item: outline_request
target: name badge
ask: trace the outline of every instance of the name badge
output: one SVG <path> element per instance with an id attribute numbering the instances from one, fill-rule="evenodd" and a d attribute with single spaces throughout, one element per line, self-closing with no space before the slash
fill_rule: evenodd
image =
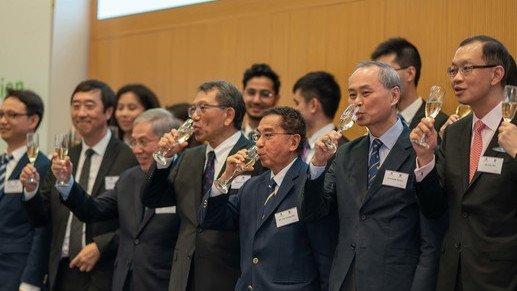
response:
<path id="1" fill-rule="evenodd" d="M 156 208 L 155 210 L 155 214 L 172 214 L 176 213 L 176 206 L 169 206 L 171 207 L 166 207 Z"/>
<path id="2" fill-rule="evenodd" d="M 483 172 L 495 174 L 501 174 L 502 170 L 502 167 L 504 159 L 502 158 L 492 157 L 486 156 L 482 156 L 479 161 L 477 170 L 480 172 Z"/>
<path id="3" fill-rule="evenodd" d="M 395 171 L 387 170 L 386 169 L 385 174 L 383 180 L 382 185 L 390 186 L 403 189 L 406 189 L 409 174 Z"/>
<path id="4" fill-rule="evenodd" d="M 113 190 L 115 187 L 115 185 L 119 178 L 119 176 L 106 176 L 105 179 L 105 189 L 108 190 Z"/>
<path id="5" fill-rule="evenodd" d="M 296 207 L 290 209 L 288 209 L 284 211 L 276 213 L 275 217 L 277 228 L 294 223 L 299 221 L 298 213 Z"/>
<path id="6" fill-rule="evenodd" d="M 251 175 L 241 175 L 239 176 L 238 176 L 232 181 L 231 186 L 232 189 L 240 189 L 245 182 L 251 178 Z"/>
<path id="7" fill-rule="evenodd" d="M 13 194 L 22 193 L 23 191 L 23 186 L 20 180 L 9 180 L 5 181 L 4 189 L 4 193 L 7 194 Z"/>

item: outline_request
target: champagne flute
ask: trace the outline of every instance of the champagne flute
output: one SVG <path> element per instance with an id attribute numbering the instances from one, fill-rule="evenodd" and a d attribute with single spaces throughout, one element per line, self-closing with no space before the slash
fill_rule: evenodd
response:
<path id="1" fill-rule="evenodd" d="M 443 104 L 443 100 L 445 95 L 445 89 L 435 85 L 431 87 L 431 88 L 429 97 L 427 101 L 425 110 L 426 118 L 430 118 L 434 119 L 440 111 Z M 412 140 L 412 142 L 417 144 L 427 149 L 429 148 L 429 144 L 425 142 L 426 135 L 422 134 L 421 138 L 419 139 Z"/>
<path id="2" fill-rule="evenodd" d="M 175 136 L 175 141 L 178 143 L 182 143 L 188 140 L 195 130 L 193 129 L 194 121 L 191 119 L 187 119 L 178 129 Z M 170 148 L 168 148 L 164 150 L 159 150 L 153 153 L 153 157 L 157 163 L 161 164 L 162 165 L 166 165 L 167 163 L 167 158 L 166 160 L 165 155 L 169 150 L 170 152 Z"/>
<path id="3" fill-rule="evenodd" d="M 37 133 L 33 132 L 29 132 L 26 136 L 27 155 L 30 163 L 34 165 L 38 155 L 39 151 L 39 136 Z M 33 176 L 32 175 L 29 179 L 28 183 L 35 184 L 36 182 Z"/>
<path id="4" fill-rule="evenodd" d="M 352 127 L 357 119 L 357 118 L 356 114 L 359 109 L 359 107 L 353 104 L 350 104 L 344 111 L 340 117 L 339 120 L 339 125 L 337 131 L 342 134 L 343 131 L 347 130 Z M 325 140 L 324 143 L 327 147 L 327 148 L 333 152 L 337 152 L 337 145 L 333 143 L 329 140 Z"/>
<path id="5" fill-rule="evenodd" d="M 471 107 L 468 105 L 460 103 L 460 104 L 456 107 L 455 114 L 460 116 L 460 118 L 462 118 L 471 113 Z"/>
<path id="6" fill-rule="evenodd" d="M 506 85 L 505 88 L 505 92 L 503 97 L 502 108 L 502 116 L 504 121 L 507 122 L 511 122 L 515 115 L 517 110 L 517 88 L 516 86 Z M 506 152 L 503 147 L 499 146 L 492 149 L 499 152 Z"/>
<path id="7" fill-rule="evenodd" d="M 228 191 L 228 186 L 234 178 L 243 173 L 245 169 L 251 166 L 258 160 L 259 156 L 257 151 L 257 147 L 254 145 L 247 150 L 247 155 L 243 163 L 242 164 L 238 164 L 231 176 L 224 180 L 218 179 L 214 181 L 214 185 L 217 189 L 223 193 L 227 193 Z"/>
<path id="8" fill-rule="evenodd" d="M 68 153 L 69 142 L 69 138 L 68 134 L 56 134 L 55 137 L 55 152 L 57 153 L 58 157 L 61 161 L 65 160 Z M 60 186 L 68 186 L 67 181 L 63 181 L 63 177 L 58 177 L 58 180 L 57 185 Z"/>

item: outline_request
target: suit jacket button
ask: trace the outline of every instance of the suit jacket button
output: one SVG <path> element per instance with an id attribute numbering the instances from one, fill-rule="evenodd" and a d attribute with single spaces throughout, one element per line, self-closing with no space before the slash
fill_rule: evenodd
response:
<path id="1" fill-rule="evenodd" d="M 468 216 L 469 216 L 467 212 L 463 212 L 462 214 L 463 218 L 468 218 Z"/>
<path id="2" fill-rule="evenodd" d="M 253 289 L 252 285 L 248 285 L 247 289 L 250 291 L 254 290 Z"/>
<path id="3" fill-rule="evenodd" d="M 254 264 L 258 264 L 259 260 L 259 259 L 255 257 L 255 259 L 254 257 L 252 261 L 253 263 Z"/>
<path id="4" fill-rule="evenodd" d="M 135 245 L 138 245 L 140 243 L 139 239 L 135 239 L 134 242 Z"/>
<path id="5" fill-rule="evenodd" d="M 354 243 L 353 243 L 349 246 L 353 249 L 357 248 L 356 247 L 356 244 Z"/>
<path id="6" fill-rule="evenodd" d="M 461 247 L 461 243 L 456 243 L 455 246 L 456 249 L 460 249 Z"/>
<path id="7" fill-rule="evenodd" d="M 360 219 L 364 221 L 364 219 L 365 221 L 367 217 L 365 216 L 367 215 L 361 215 Z"/>

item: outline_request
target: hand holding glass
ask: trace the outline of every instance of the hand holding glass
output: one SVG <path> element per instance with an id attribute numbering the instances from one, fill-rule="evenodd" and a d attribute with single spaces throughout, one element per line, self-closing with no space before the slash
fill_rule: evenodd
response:
<path id="1" fill-rule="evenodd" d="M 37 158 L 39 150 L 39 137 L 37 133 L 31 132 L 26 134 L 26 138 L 27 154 L 29 161 L 33 166 Z M 32 184 L 36 184 L 36 182 L 33 176 L 32 175 L 29 179 L 28 183 Z"/>
<path id="2" fill-rule="evenodd" d="M 68 134 L 58 134 L 56 135 L 55 136 L 55 151 L 58 155 L 58 159 L 62 161 L 62 162 L 65 161 L 66 157 L 68 153 L 69 143 L 69 138 Z M 58 180 L 57 185 L 60 186 L 68 186 L 67 181 L 63 181 L 63 177 L 58 177 Z"/>
<path id="3" fill-rule="evenodd" d="M 505 88 L 502 105 L 502 116 L 504 121 L 507 122 L 511 122 L 515 115 L 517 110 L 517 88 L 516 86 L 506 85 Z M 499 152 L 505 152 L 504 148 L 500 146 L 496 147 L 492 149 Z"/>
<path id="4" fill-rule="evenodd" d="M 443 104 L 443 100 L 445 95 L 445 90 L 437 85 L 431 87 L 430 93 L 429 97 L 427 101 L 425 110 L 426 118 L 430 118 L 434 119 L 440 111 Z M 426 135 L 422 134 L 421 138 L 419 139 L 412 140 L 412 142 L 421 146 L 427 149 L 429 148 L 429 144 L 425 142 Z"/>
<path id="5" fill-rule="evenodd" d="M 249 167 L 253 165 L 258 160 L 259 156 L 257 152 L 257 146 L 253 146 L 247 150 L 247 155 L 243 163 L 237 165 L 236 169 L 234 171 L 231 176 L 224 180 L 218 179 L 214 181 L 214 185 L 217 189 L 223 193 L 227 193 L 228 191 L 228 186 L 234 178 L 241 174 Z"/>
<path id="6" fill-rule="evenodd" d="M 357 118 L 356 114 L 359 109 L 359 107 L 353 104 L 350 104 L 344 111 L 340 117 L 339 121 L 339 125 L 337 131 L 342 134 L 343 131 L 347 130 L 352 127 L 357 119 Z M 332 151 L 332 152 L 336 152 L 337 150 L 337 145 L 333 143 L 333 142 L 329 140 L 325 140 L 324 142 L 328 149 Z"/>
<path id="7" fill-rule="evenodd" d="M 179 144 L 184 142 L 188 140 L 195 130 L 193 128 L 194 122 L 192 119 L 188 119 L 179 127 L 176 133 L 175 137 L 175 141 Z M 167 160 L 165 157 L 166 153 L 170 151 L 170 148 L 168 148 L 164 150 L 160 150 L 153 153 L 153 157 L 155 161 L 161 165 L 165 165 L 167 164 Z"/>

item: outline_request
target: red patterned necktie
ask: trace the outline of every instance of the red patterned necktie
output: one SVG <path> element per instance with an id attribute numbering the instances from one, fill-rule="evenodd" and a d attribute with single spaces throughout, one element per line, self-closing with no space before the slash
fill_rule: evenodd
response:
<path id="1" fill-rule="evenodd" d="M 473 131 L 474 133 L 474 137 L 470 152 L 470 156 L 469 177 L 469 183 L 471 182 L 476 172 L 481 154 L 483 146 L 483 142 L 481 134 L 481 131 L 485 128 L 485 124 L 480 120 L 479 120 L 475 123 Z"/>

